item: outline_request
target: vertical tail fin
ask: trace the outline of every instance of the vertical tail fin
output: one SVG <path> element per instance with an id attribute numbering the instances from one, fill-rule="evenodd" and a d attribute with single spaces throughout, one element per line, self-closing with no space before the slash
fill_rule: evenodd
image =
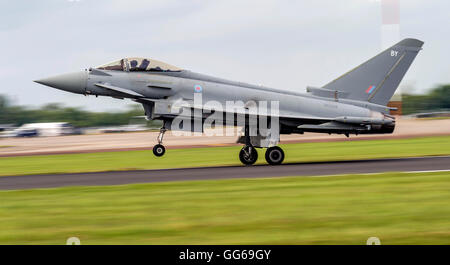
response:
<path id="1" fill-rule="evenodd" d="M 323 88 L 330 90 L 344 92 L 345 98 L 363 101 L 368 101 L 376 104 L 387 105 L 409 67 L 420 50 L 424 42 L 416 39 L 404 39 L 396 44 L 336 79 L 327 84 Z"/>

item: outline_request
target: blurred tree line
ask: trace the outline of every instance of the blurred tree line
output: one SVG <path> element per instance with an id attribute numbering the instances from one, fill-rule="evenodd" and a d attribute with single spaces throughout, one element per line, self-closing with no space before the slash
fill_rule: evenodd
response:
<path id="1" fill-rule="evenodd" d="M 407 115 L 408 114 L 425 112 L 440 111 L 450 111 L 450 84 L 445 85 L 441 85 L 436 87 L 431 90 L 426 94 L 419 95 L 407 94 L 402 94 L 402 102 L 403 114 Z"/>
<path id="2" fill-rule="evenodd" d="M 40 108 L 36 109 L 27 108 L 23 106 L 12 105 L 9 99 L 5 95 L 0 95 L 0 124 L 10 124 L 21 125 L 25 123 L 42 122 L 68 122 L 77 127 L 85 127 L 108 126 L 123 125 L 128 124 L 133 117 L 144 115 L 144 111 L 141 105 L 131 105 L 128 110 L 121 112 L 92 112 L 73 107 L 65 107 L 59 104 L 55 103 L 48 104 Z"/>

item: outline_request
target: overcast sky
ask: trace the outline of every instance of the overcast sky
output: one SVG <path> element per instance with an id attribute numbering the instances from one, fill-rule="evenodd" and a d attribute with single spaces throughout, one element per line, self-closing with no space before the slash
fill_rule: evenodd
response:
<path id="1" fill-rule="evenodd" d="M 185 69 L 215 76 L 288 90 L 304 91 L 307 85 L 321 86 L 381 51 L 381 10 L 379 1 L 369 0 L 316 0 L 304 1 L 282 0 L 257 0 L 253 1 L 237 0 L 212 1 L 200 0 L 70 0 L 12 1 L 0 0 L 0 41 L 2 49 L 0 64 L 0 94 L 6 94 L 17 104 L 35 106 L 56 102 L 71 106 L 79 106 L 91 110 L 120 110 L 133 103 L 127 100 L 87 97 L 49 88 L 32 82 L 37 79 L 61 73 L 76 71 L 124 57 L 136 56 L 154 58 Z M 400 36 L 425 40 L 425 44 L 400 86 L 414 88 L 414 92 L 422 92 L 438 84 L 450 83 L 450 0 L 402 0 L 400 4 Z"/>

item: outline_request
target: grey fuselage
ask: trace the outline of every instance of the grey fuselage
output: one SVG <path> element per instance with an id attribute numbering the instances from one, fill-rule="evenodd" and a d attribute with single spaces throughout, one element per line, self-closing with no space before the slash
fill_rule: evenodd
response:
<path id="1" fill-rule="evenodd" d="M 267 87 L 232 81 L 205 75 L 185 70 L 173 72 L 137 72 L 111 71 L 91 69 L 87 73 L 86 91 L 82 94 L 93 95 L 110 96 L 120 98 L 124 97 L 123 93 L 113 91 L 97 86 L 98 83 L 104 83 L 134 91 L 150 99 L 162 100 L 170 102 L 178 99 L 187 100 L 193 100 L 195 86 L 201 86 L 203 102 L 213 100 L 225 105 L 226 101 L 241 101 L 245 102 L 252 101 L 279 101 L 280 121 L 282 125 L 281 133 L 303 132 L 296 127 L 305 123 L 318 124 L 323 120 L 332 119 L 340 117 L 383 118 L 382 112 L 386 112 L 388 108 L 366 102 L 357 102 L 350 100 L 319 97 L 303 93 L 275 89 Z M 295 119 L 295 117 L 304 117 L 309 119 Z M 281 117 L 294 117 L 288 120 Z M 163 114 L 159 119 L 165 119 Z"/>
<path id="2" fill-rule="evenodd" d="M 148 119 L 156 119 L 171 122 L 176 115 L 169 110 L 177 101 L 192 102 L 196 93 L 195 89 L 201 87 L 202 103 L 214 101 L 224 106 L 229 102 L 278 102 L 279 132 L 283 134 L 310 132 L 349 134 L 362 134 L 389 133 L 393 132 L 395 125 L 395 120 L 386 113 L 390 110 L 385 106 L 379 105 L 366 101 L 360 101 L 349 99 L 314 95 L 310 93 L 301 93 L 232 81 L 205 75 L 186 70 L 172 71 L 118 71 L 92 68 L 84 71 L 64 74 L 36 81 L 36 82 L 70 92 L 79 94 L 101 96 L 108 96 L 116 98 L 129 98 L 143 104 Z M 205 119 L 206 115 L 202 112 L 202 118 Z"/>

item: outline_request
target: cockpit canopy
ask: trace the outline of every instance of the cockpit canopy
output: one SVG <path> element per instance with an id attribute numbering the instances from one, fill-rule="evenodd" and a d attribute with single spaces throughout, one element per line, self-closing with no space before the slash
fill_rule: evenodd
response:
<path id="1" fill-rule="evenodd" d="M 166 72 L 181 71 L 182 69 L 157 60 L 142 58 L 134 57 L 126 58 L 96 67 L 96 69 L 106 70 L 127 71 L 135 71 Z"/>

